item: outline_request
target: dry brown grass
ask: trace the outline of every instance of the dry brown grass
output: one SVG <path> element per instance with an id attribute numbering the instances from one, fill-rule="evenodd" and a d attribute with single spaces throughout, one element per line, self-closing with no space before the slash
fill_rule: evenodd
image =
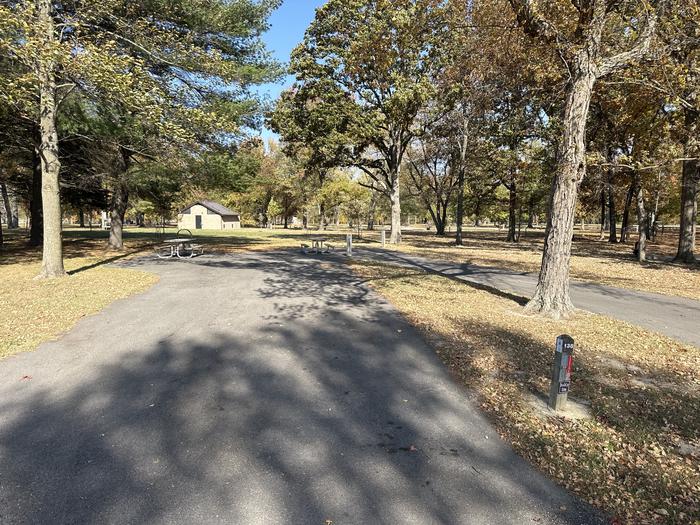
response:
<path id="1" fill-rule="evenodd" d="M 700 265 L 688 266 L 670 264 L 668 260 L 674 252 L 675 237 L 671 235 L 660 236 L 657 243 L 650 246 L 649 253 L 657 260 L 640 265 L 632 255 L 633 244 L 613 244 L 599 240 L 595 232 L 577 232 L 574 241 L 571 263 L 571 277 L 578 280 L 619 287 L 700 300 Z M 451 237 L 441 238 L 427 232 L 411 231 L 405 232 L 403 244 L 394 248 L 403 252 L 458 263 L 502 268 L 523 272 L 538 272 L 540 267 L 543 235 L 541 231 L 524 233 L 519 243 L 505 243 L 505 232 L 483 229 L 468 229 L 465 234 L 465 247 L 455 247 Z"/>
<path id="2" fill-rule="evenodd" d="M 568 321 L 556 321 L 524 315 L 519 303 L 508 297 L 476 289 L 463 282 L 388 265 L 356 263 L 353 267 L 422 331 L 459 380 L 479 393 L 483 409 L 491 415 L 503 436 L 525 457 L 563 485 L 616 518 L 618 523 L 642 524 L 662 523 L 693 524 L 700 518 L 700 457 L 687 454 L 688 447 L 700 447 L 700 350 L 619 321 L 583 312 Z M 589 404 L 594 419 L 575 421 L 558 417 L 544 417 L 529 404 L 533 396 L 547 394 L 555 338 L 564 332 L 572 335 L 577 341 L 572 395 Z"/>
<path id="3" fill-rule="evenodd" d="M 28 262 L 0 265 L 0 309 L 3 313 L 3 321 L 0 325 L 0 358 L 21 352 L 35 349 L 41 343 L 56 338 L 68 330 L 81 318 L 98 312 L 115 301 L 146 290 L 159 279 L 155 275 L 133 270 L 110 268 L 100 265 L 105 260 L 98 257 L 66 258 L 66 267 L 68 271 L 82 270 L 64 279 L 44 280 L 34 280 L 40 269 L 40 262 Z"/>

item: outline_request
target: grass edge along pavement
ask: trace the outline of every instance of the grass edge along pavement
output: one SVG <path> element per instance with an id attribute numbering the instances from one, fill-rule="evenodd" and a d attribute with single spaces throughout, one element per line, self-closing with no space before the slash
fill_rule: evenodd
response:
<path id="1" fill-rule="evenodd" d="M 59 338 L 84 317 L 97 314 L 114 302 L 145 291 L 158 281 L 158 276 L 147 272 L 106 266 L 110 263 L 141 257 L 156 257 L 153 250 L 167 237 L 173 237 L 176 231 L 169 231 L 167 236 L 160 236 L 143 229 L 131 228 L 125 229 L 125 249 L 120 251 L 106 249 L 107 231 L 70 228 L 64 231 L 64 263 L 69 276 L 61 279 L 37 280 L 41 265 L 41 250 L 27 245 L 25 230 L 13 231 L 0 258 L 0 308 L 4 313 L 3 322 L 0 326 L 0 359 L 19 353 L 34 350 L 42 343 Z M 246 229 L 238 232 L 201 231 L 196 233 L 207 240 L 209 250 L 228 253 L 298 247 L 301 240 L 319 234 L 329 237 L 338 250 L 344 237 L 342 233 L 263 230 Z"/>
<path id="2" fill-rule="evenodd" d="M 671 263 L 668 259 L 670 247 L 667 243 L 653 248 L 660 252 L 659 259 L 638 263 L 633 256 L 630 244 L 613 244 L 596 239 L 591 234 L 583 235 L 575 235 L 570 267 L 571 278 L 578 281 L 685 298 L 700 301 L 700 264 L 688 265 Z M 410 233 L 404 237 L 405 242 L 397 246 L 387 245 L 387 249 L 394 249 L 401 252 L 458 264 L 464 264 L 537 274 L 541 265 L 543 240 L 538 237 L 523 237 L 519 243 L 506 243 L 497 232 L 482 232 L 467 231 L 464 246 L 455 246 L 451 238 L 420 235 L 411 237 Z"/>
<path id="3" fill-rule="evenodd" d="M 68 331 L 82 318 L 98 313 L 114 302 L 145 291 L 158 282 L 158 276 L 149 272 L 103 266 L 104 258 L 96 257 L 70 258 L 65 260 L 66 269 L 74 274 L 62 279 L 40 280 L 35 279 L 42 264 L 37 262 L 0 265 L 0 309 L 3 313 L 3 322 L 0 326 L 0 359 L 22 352 L 35 350 L 40 344 L 59 338 Z"/>
<path id="4" fill-rule="evenodd" d="M 613 517 L 613 523 L 648 524 L 700 524 L 700 349 L 673 340 L 617 320 L 582 312 L 567 321 L 556 321 L 523 314 L 520 304 L 511 298 L 496 295 L 444 277 L 386 264 L 352 261 L 353 270 L 393 304 L 423 334 L 460 383 L 477 393 L 482 409 L 492 418 L 502 436 L 523 456 L 562 485 Z M 545 398 L 549 388 L 549 372 L 556 336 L 569 332 L 576 341 L 572 395 L 590 408 L 593 418 L 580 420 L 547 416 L 533 407 L 533 400 Z"/>

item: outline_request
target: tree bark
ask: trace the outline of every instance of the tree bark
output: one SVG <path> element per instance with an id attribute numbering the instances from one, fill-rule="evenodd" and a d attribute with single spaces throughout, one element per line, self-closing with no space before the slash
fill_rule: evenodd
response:
<path id="1" fill-rule="evenodd" d="M 508 232 L 506 242 L 517 243 L 517 188 L 514 174 L 511 178 L 510 184 L 506 184 L 506 187 L 509 191 L 509 219 Z"/>
<path id="2" fill-rule="evenodd" d="M 648 214 L 647 225 L 647 238 L 653 241 L 656 241 L 657 227 L 657 220 L 660 203 L 661 194 L 658 188 L 654 191 L 654 205 L 652 211 Z"/>
<path id="3" fill-rule="evenodd" d="M 120 250 L 124 250 L 123 233 L 124 221 L 125 215 L 128 205 L 129 193 L 127 184 L 125 179 L 122 175 L 117 182 L 113 190 L 110 206 L 110 231 L 108 244 L 111 249 Z"/>
<path id="4" fill-rule="evenodd" d="M 563 136 L 559 148 L 557 169 L 552 186 L 541 269 L 535 294 L 526 307 L 530 311 L 540 313 L 556 318 L 568 316 L 573 310 L 569 289 L 569 270 L 578 187 L 585 174 L 586 166 L 586 151 L 585 138 L 587 117 L 596 77 L 588 56 L 583 52 L 579 57 L 577 66 L 573 70 L 574 76 L 568 88 L 563 124 Z"/>
<path id="5" fill-rule="evenodd" d="M 608 220 L 609 228 L 609 235 L 608 242 L 613 243 L 617 243 L 617 227 L 616 218 L 617 220 L 616 212 L 615 199 L 614 188 L 611 176 L 608 186 L 608 212 L 609 216 Z"/>
<path id="6" fill-rule="evenodd" d="M 638 172 L 635 174 L 636 184 L 637 224 L 638 223 L 639 234 L 637 244 L 635 251 L 637 259 L 641 264 L 646 261 L 647 229 L 647 219 L 644 200 L 644 191 L 641 182 L 641 178 Z"/>
<path id="7" fill-rule="evenodd" d="M 601 210 L 600 208 L 601 213 L 600 218 L 600 240 L 602 241 L 604 238 L 604 233 L 606 228 L 607 222 L 607 214 L 606 191 L 605 187 L 601 188 L 600 200 Z"/>
<path id="8" fill-rule="evenodd" d="M 16 218 L 13 214 L 12 206 L 10 200 L 9 195 L 6 184 L 4 182 L 0 182 L 0 193 L 1 191 L 6 214 L 7 226 L 8 230 L 16 227 Z"/>
<path id="9" fill-rule="evenodd" d="M 441 236 L 445 236 L 446 229 L 447 223 L 446 225 L 447 217 L 447 210 L 446 206 L 440 206 L 439 204 L 437 214 L 438 218 L 438 222 L 436 225 L 436 235 Z"/>
<path id="10" fill-rule="evenodd" d="M 129 150 L 123 147 L 119 147 L 118 167 L 119 171 L 114 176 L 114 185 L 110 205 L 110 233 L 108 245 L 111 249 L 118 250 L 124 250 L 123 231 L 125 214 L 128 207 L 129 197 L 129 188 L 127 176 L 129 170 L 131 166 L 132 154 Z"/>
<path id="11" fill-rule="evenodd" d="M 11 204 L 13 219 L 13 228 L 15 229 L 19 228 L 19 204 L 17 195 L 13 192 L 11 199 Z"/>
<path id="12" fill-rule="evenodd" d="M 33 168 L 30 206 L 30 246 L 40 246 L 43 242 L 42 180 L 42 172 L 40 155 L 37 147 L 33 151 Z"/>
<path id="13" fill-rule="evenodd" d="M 464 169 L 460 168 L 458 175 L 457 192 L 456 221 L 456 233 L 455 244 L 461 247 L 464 243 L 463 238 L 464 204 L 464 194 L 465 178 Z"/>
<path id="14" fill-rule="evenodd" d="M 534 195 L 531 195 L 528 201 L 528 219 L 527 228 L 529 229 L 533 229 L 534 227 L 535 204 L 534 199 Z"/>
<path id="15" fill-rule="evenodd" d="M 581 14 L 576 30 L 579 41 L 575 53 L 567 63 L 570 75 L 566 90 L 562 139 L 558 147 L 557 166 L 552 188 L 541 271 L 537 288 L 534 296 L 527 306 L 529 310 L 547 314 L 556 318 L 567 315 L 573 310 L 569 292 L 569 267 L 574 228 L 574 219 L 578 188 L 586 172 L 586 127 L 594 85 L 598 78 L 613 73 L 645 55 L 648 51 L 657 26 L 658 10 L 663 8 L 663 2 L 646 15 L 646 24 L 633 45 L 625 51 L 606 57 L 602 57 L 603 39 L 606 23 L 614 14 L 613 5 L 617 2 L 597 1 L 582 2 L 574 1 Z M 571 55 L 571 49 L 561 43 L 558 28 L 541 16 L 540 11 L 533 0 L 510 0 L 518 21 L 531 36 L 539 37 L 557 46 L 560 53 Z"/>
<path id="16" fill-rule="evenodd" d="M 57 102 L 56 97 L 55 60 L 48 54 L 40 57 L 38 64 L 38 86 L 40 98 L 40 117 L 39 124 L 41 140 L 39 148 L 42 172 L 42 206 L 44 226 L 43 231 L 43 249 L 42 268 L 38 278 L 57 278 L 67 275 L 63 263 L 62 240 L 62 220 L 59 179 L 60 168 L 58 135 L 56 121 Z M 55 30 L 52 12 L 52 0 L 38 0 L 38 24 L 47 45 L 55 41 Z"/>
<path id="17" fill-rule="evenodd" d="M 632 203 L 635 197 L 637 187 L 635 183 L 630 185 L 627 193 L 623 213 L 620 242 L 624 243 L 628 242 L 629 238 L 629 221 Z"/>
<path id="18" fill-rule="evenodd" d="M 680 219 L 680 233 L 675 261 L 687 263 L 692 263 L 697 260 L 694 253 L 697 224 L 697 202 L 700 189 L 700 162 L 697 158 L 700 153 L 699 141 L 696 135 L 698 127 L 697 123 L 699 117 L 697 113 L 686 110 L 686 132 L 690 135 L 685 139 L 684 152 L 686 159 L 683 163 Z"/>
<path id="19" fill-rule="evenodd" d="M 400 169 L 397 165 L 392 172 L 391 179 L 390 199 L 391 205 L 391 225 L 390 244 L 400 244 L 402 239 L 401 222 L 400 182 Z"/>
<path id="20" fill-rule="evenodd" d="M 683 164 L 682 193 L 681 196 L 681 219 L 679 240 L 677 253 L 675 259 L 677 261 L 687 263 L 693 263 L 697 260 L 694 253 L 695 247 L 695 241 L 697 225 L 697 207 L 698 193 L 700 189 L 700 161 L 696 160 L 686 160 Z"/>

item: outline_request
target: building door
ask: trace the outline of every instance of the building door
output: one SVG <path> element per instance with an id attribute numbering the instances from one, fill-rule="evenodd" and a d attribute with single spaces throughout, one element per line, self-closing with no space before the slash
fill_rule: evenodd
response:
<path id="1" fill-rule="evenodd" d="M 196 225 L 195 224 L 196 229 L 202 229 L 202 216 L 200 215 L 196 215 L 195 217 L 195 221 Z"/>

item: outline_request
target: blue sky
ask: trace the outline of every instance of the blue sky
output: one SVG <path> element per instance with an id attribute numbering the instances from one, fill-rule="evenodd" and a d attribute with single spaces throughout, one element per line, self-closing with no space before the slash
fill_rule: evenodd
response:
<path id="1" fill-rule="evenodd" d="M 326 0 L 285 0 L 280 8 L 274 13 L 270 19 L 271 28 L 264 36 L 265 43 L 276 59 L 286 64 L 289 60 L 291 52 L 303 38 L 306 29 L 314 18 L 316 8 L 324 4 Z M 258 92 L 270 100 L 275 100 L 284 88 L 288 87 L 292 84 L 294 79 L 290 75 L 282 83 L 265 85 L 258 88 Z M 263 137 L 267 138 L 273 135 L 269 130 L 263 130 Z"/>

